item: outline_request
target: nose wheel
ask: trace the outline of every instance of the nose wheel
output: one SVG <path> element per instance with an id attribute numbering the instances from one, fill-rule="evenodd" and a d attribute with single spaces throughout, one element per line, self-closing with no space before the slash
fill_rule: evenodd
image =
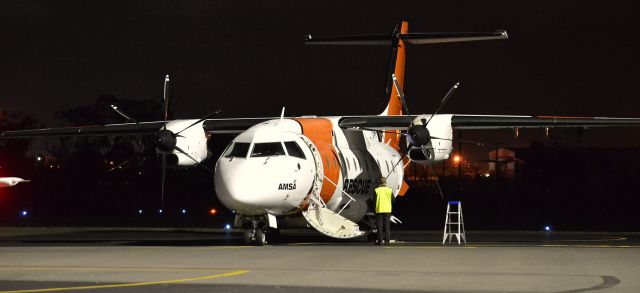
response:
<path id="1" fill-rule="evenodd" d="M 249 228 L 251 229 L 246 229 L 244 232 L 244 241 L 246 245 L 252 245 L 256 244 L 259 246 L 263 246 L 267 244 L 267 234 L 263 229 L 259 228 Z"/>

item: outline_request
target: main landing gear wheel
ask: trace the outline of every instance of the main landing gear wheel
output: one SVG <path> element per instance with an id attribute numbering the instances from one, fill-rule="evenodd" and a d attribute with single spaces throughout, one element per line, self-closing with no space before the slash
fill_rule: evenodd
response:
<path id="1" fill-rule="evenodd" d="M 255 232 L 254 231 L 253 229 L 245 229 L 243 234 L 244 242 L 247 245 L 251 245 L 253 241 Z"/>
<path id="2" fill-rule="evenodd" d="M 265 231 L 259 228 L 255 230 L 255 239 L 257 243 L 258 246 L 263 246 L 267 244 L 266 235 Z"/>

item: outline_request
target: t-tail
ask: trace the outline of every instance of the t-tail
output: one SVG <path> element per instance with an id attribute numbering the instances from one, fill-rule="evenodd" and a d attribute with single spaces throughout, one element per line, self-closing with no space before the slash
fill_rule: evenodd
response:
<path id="1" fill-rule="evenodd" d="M 318 38 L 314 38 L 310 35 L 306 36 L 305 44 L 310 45 L 381 45 L 390 47 L 390 53 L 388 69 L 386 75 L 386 82 L 384 94 L 384 101 L 388 101 L 386 108 L 380 115 L 388 116 L 399 115 L 404 115 L 402 102 L 397 91 L 393 85 L 392 74 L 394 74 L 402 91 L 404 91 L 405 51 L 407 45 L 417 45 L 472 41 L 504 39 L 509 38 L 505 30 L 498 30 L 494 32 L 449 32 L 427 33 L 408 33 L 408 22 L 403 21 L 397 25 L 392 34 L 380 34 L 358 35 Z M 401 135 L 400 130 L 390 130 L 385 133 L 385 142 L 399 151 L 400 147 L 399 144 Z"/>

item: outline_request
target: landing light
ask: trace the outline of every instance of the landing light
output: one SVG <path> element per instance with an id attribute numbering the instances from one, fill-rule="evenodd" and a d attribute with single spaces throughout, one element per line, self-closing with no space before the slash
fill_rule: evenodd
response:
<path id="1" fill-rule="evenodd" d="M 143 212 L 142 208 L 141 210 L 140 208 L 137 212 L 138 214 L 142 214 Z"/>
<path id="2" fill-rule="evenodd" d="M 187 212 L 187 210 L 186 209 L 182 209 L 181 212 L 181 214 L 186 214 Z"/>
<path id="3" fill-rule="evenodd" d="M 160 214 L 164 213 L 163 212 L 163 209 L 159 209 L 158 212 Z"/>
<path id="4" fill-rule="evenodd" d="M 552 230 L 551 226 L 545 226 L 544 229 L 545 231 L 550 232 Z"/>
<path id="5" fill-rule="evenodd" d="M 225 226 L 225 230 L 230 230 L 231 229 L 231 225 L 230 224 L 226 224 Z"/>
<path id="6" fill-rule="evenodd" d="M 19 215 L 22 217 L 27 217 L 29 213 L 27 210 L 23 210 L 21 211 L 20 211 Z"/>

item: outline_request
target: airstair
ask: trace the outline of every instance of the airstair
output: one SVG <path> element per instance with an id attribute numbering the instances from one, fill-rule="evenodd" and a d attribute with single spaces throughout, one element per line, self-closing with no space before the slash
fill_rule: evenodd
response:
<path id="1" fill-rule="evenodd" d="M 308 198 L 308 208 L 301 213 L 307 221 L 309 225 L 324 235 L 335 238 L 344 239 L 350 239 L 362 236 L 366 233 L 360 230 L 358 224 L 340 215 L 341 211 L 337 213 L 327 208 L 326 204 L 320 196 L 321 187 L 324 181 L 328 184 L 332 184 L 338 188 L 338 186 L 328 178 L 323 175 L 323 169 L 322 160 L 314 144 L 306 138 L 302 137 L 306 144 L 311 148 L 316 167 L 316 173 L 313 186 L 310 194 Z M 347 205 L 354 201 L 353 197 L 341 191 L 351 199 Z"/>
<path id="2" fill-rule="evenodd" d="M 360 230 L 358 225 L 352 221 L 332 211 L 324 206 L 317 204 L 314 202 L 309 205 L 308 210 L 301 212 L 309 224 L 311 226 L 321 233 L 330 237 L 344 239 L 350 239 L 359 237 L 364 235 L 365 232 Z"/>

